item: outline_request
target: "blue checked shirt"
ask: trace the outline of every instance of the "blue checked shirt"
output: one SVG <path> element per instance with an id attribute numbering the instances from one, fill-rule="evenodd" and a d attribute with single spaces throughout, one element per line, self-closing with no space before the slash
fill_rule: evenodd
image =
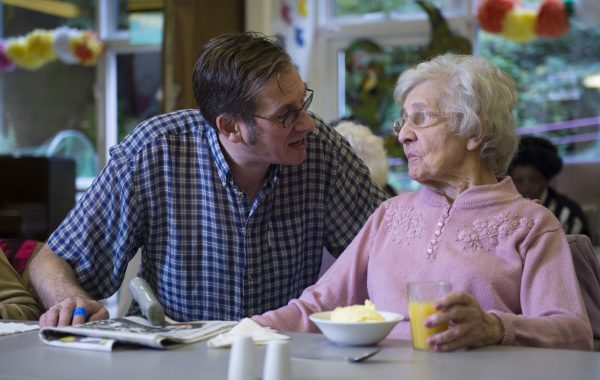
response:
<path id="1" fill-rule="evenodd" d="M 107 298 L 116 291 L 123 280 L 127 264 L 139 248 L 143 249 L 140 275 L 150 283 L 170 318 L 180 321 L 205 320 L 235 320 L 281 307 L 317 280 L 324 246 L 335 255 L 340 254 L 351 241 L 368 217 L 387 196 L 370 179 L 368 168 L 355 156 L 347 142 L 315 116 L 317 128 L 308 137 L 307 159 L 299 166 L 272 165 L 262 188 L 252 204 L 234 182 L 214 131 L 197 110 L 183 110 L 155 117 L 142 123 L 120 144 L 111 149 L 109 162 L 80 201 L 49 239 L 49 246 L 72 266 L 82 287 L 97 299 Z M 139 313 L 135 306 L 130 312 Z"/>

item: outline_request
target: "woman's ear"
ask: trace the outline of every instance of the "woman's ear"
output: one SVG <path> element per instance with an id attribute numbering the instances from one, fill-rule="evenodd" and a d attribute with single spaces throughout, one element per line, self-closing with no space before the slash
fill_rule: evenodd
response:
<path id="1" fill-rule="evenodd" d="M 466 147 L 467 151 L 476 151 L 480 146 L 482 142 L 482 137 L 480 136 L 474 136 L 469 138 L 468 137 Z"/>
<path id="2" fill-rule="evenodd" d="M 218 132 L 222 135 L 228 140 L 235 143 L 242 141 L 241 129 L 239 119 L 226 115 L 219 115 L 216 119 L 216 125 Z"/>

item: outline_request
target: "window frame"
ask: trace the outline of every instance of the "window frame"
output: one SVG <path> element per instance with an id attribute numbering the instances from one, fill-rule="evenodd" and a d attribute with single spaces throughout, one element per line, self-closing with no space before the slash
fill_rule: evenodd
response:
<path id="1" fill-rule="evenodd" d="M 333 10 L 335 0 L 326 1 L 315 1 L 318 23 L 318 33 L 314 44 L 315 48 L 311 63 L 308 81 L 314 89 L 318 100 L 312 105 L 312 110 L 325 120 L 333 120 L 344 116 L 344 90 L 340 85 L 343 81 L 344 72 L 338 69 L 340 65 L 340 51 L 346 49 L 355 38 L 368 38 L 383 46 L 405 46 L 418 44 L 422 45 L 429 43 L 431 31 L 428 17 L 423 13 L 408 15 L 387 15 L 383 13 L 373 13 L 365 17 L 335 17 Z M 450 13 L 445 16 L 450 28 L 455 32 L 469 39 L 474 46 L 477 30 L 475 21 L 471 15 L 473 4 L 469 0 L 464 13 Z"/>
<path id="2" fill-rule="evenodd" d="M 157 53 L 162 52 L 162 44 L 131 45 L 129 30 L 118 30 L 118 0 L 98 0 L 96 7 L 96 30 L 99 37 L 104 43 L 104 52 L 97 62 L 96 73 L 96 101 L 97 113 L 96 117 L 97 127 L 97 148 L 99 167 L 103 168 L 108 161 L 110 148 L 118 143 L 118 118 L 117 65 L 117 58 L 118 54 Z"/>

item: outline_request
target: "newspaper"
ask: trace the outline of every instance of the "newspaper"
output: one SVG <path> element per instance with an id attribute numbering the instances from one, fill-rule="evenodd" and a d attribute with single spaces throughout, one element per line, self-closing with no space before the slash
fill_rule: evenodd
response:
<path id="1" fill-rule="evenodd" d="M 200 341 L 228 331 L 238 323 L 231 321 L 201 321 L 185 323 L 166 323 L 161 326 L 153 326 L 144 318 L 132 316 L 128 317 L 88 322 L 80 325 L 42 328 L 39 334 L 41 340 L 45 343 L 53 346 L 104 351 L 112 351 L 118 343 L 146 346 L 161 349 L 173 348 L 182 345 Z"/>

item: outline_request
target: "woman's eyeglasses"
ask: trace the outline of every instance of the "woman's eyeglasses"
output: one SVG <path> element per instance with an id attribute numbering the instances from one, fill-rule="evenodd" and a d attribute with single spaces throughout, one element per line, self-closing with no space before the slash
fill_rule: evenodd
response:
<path id="1" fill-rule="evenodd" d="M 436 125 L 440 120 L 445 119 L 450 115 L 454 115 L 456 113 L 442 113 L 427 111 L 416 111 L 410 114 L 404 109 L 402 109 L 400 118 L 394 121 L 393 126 L 393 130 L 396 135 L 400 133 L 400 131 L 404 125 L 409 121 L 413 127 L 422 129 Z"/>

